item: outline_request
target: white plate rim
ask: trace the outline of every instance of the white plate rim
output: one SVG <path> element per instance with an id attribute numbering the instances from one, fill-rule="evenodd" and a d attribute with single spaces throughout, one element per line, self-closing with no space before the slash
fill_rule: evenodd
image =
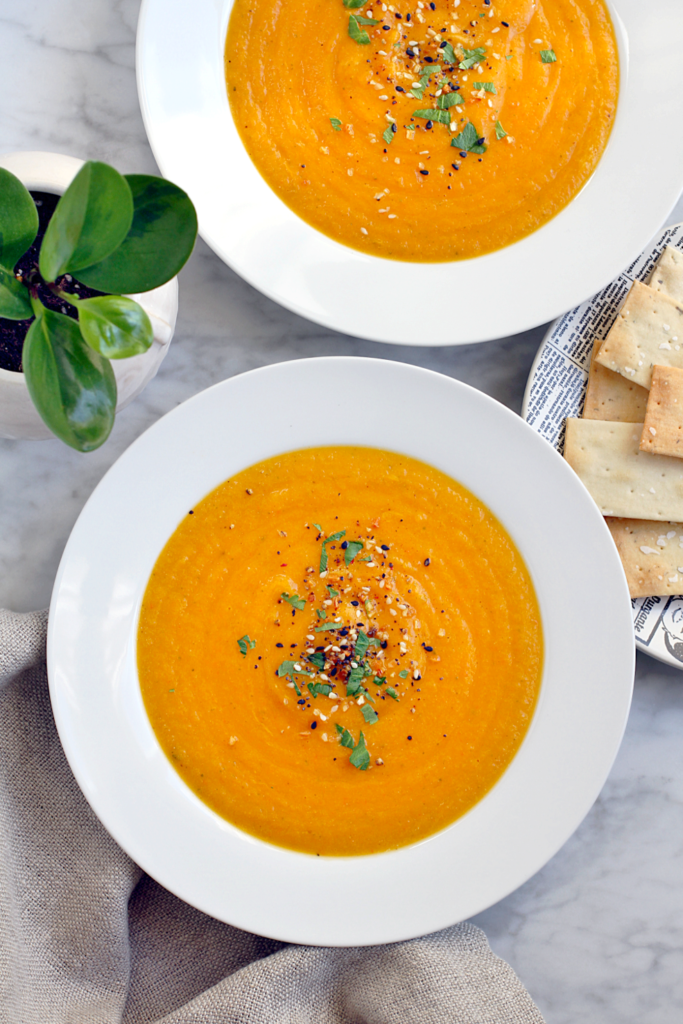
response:
<path id="1" fill-rule="evenodd" d="M 136 677 L 130 685 L 132 632 L 146 578 L 158 550 L 141 558 L 112 533 L 121 508 L 137 508 L 144 495 L 157 494 L 162 472 L 177 472 L 178 463 L 202 476 L 201 462 L 214 456 L 197 448 L 191 425 L 207 411 L 225 425 L 241 392 L 240 428 L 257 392 L 282 414 L 304 375 L 306 388 L 333 373 L 350 382 L 362 368 L 366 379 L 391 383 L 394 395 L 380 404 L 373 430 L 396 398 L 413 396 L 417 416 L 432 411 L 443 425 L 474 409 L 506 430 L 499 443 L 508 450 L 511 436 L 525 436 L 523 466 L 529 467 L 539 459 L 586 529 L 592 547 L 590 559 L 568 538 L 558 556 L 562 572 L 571 576 L 577 557 L 588 573 L 597 573 L 595 592 L 610 598 L 602 617 L 610 637 L 630 635 L 630 613 L 623 575 L 601 517 L 560 457 L 512 412 L 466 385 L 430 371 L 400 363 L 344 357 L 327 357 L 274 364 L 219 383 L 168 413 L 134 443 L 105 476 L 83 510 L 63 554 L 51 603 L 48 636 L 48 672 L 55 719 L 72 770 L 92 808 L 122 848 L 162 885 L 201 910 L 241 928 L 288 941 L 322 945 L 367 945 L 404 939 L 446 927 L 495 903 L 537 871 L 569 837 L 593 804 L 616 755 L 630 706 L 634 651 L 624 642 L 615 656 L 607 650 L 595 621 L 605 602 L 589 597 L 580 608 L 562 610 L 562 623 L 584 630 L 578 644 L 553 626 L 554 643 L 547 651 L 546 672 L 561 674 L 576 669 L 561 701 L 545 682 L 537 715 L 516 759 L 493 790 L 474 809 L 448 829 L 414 846 L 369 858 L 313 858 L 269 846 L 228 826 L 190 794 L 161 752 L 141 708 Z M 545 752 L 543 716 L 579 716 L 577 704 L 591 711 L 581 727 L 581 754 L 564 737 L 562 764 L 541 780 L 528 757 L 535 743 Z M 510 798 L 518 785 L 544 788 L 551 776 L 558 783 L 538 818 L 533 853 L 526 842 L 527 810 Z M 315 911 L 316 897 L 329 896 L 330 885 L 339 885 L 349 919 Z M 170 509 L 168 492 L 162 506 L 152 501 L 148 510 L 168 524 L 183 517 L 187 494 Z M 504 860 L 481 840 L 493 817 L 502 831 Z M 283 878 L 306 879 L 307 906 L 301 907 L 293 893 L 281 891 Z M 217 871 L 226 850 L 241 885 L 236 892 Z M 550 541 L 548 536 L 538 550 L 527 554 L 527 564 L 537 579 Z M 369 898 L 352 886 L 358 860 L 374 888 Z M 429 437 L 430 462 L 439 466 L 448 441 L 439 435 Z M 570 779 L 567 758 L 578 766 L 593 765 L 589 778 Z M 149 462 L 172 439 L 177 447 L 165 454 L 165 469 Z M 106 553 L 100 547 L 103 511 L 109 509 Z M 140 529 L 168 537 L 168 527 L 155 522 Z M 200 831 L 221 847 L 216 854 L 202 845 Z M 561 613 L 542 606 L 545 624 Z M 524 495 L 502 503 L 527 508 Z M 412 454 L 408 440 L 399 446 L 378 445 Z M 547 495 L 544 502 L 561 513 L 556 496 Z M 277 392 L 285 384 L 288 398 L 278 405 Z M 531 521 L 541 522 L 540 511 L 529 508 Z M 137 593 L 125 573 L 137 573 Z M 108 566 L 111 578 L 105 584 L 100 573 Z M 136 772 L 141 767 L 146 786 L 141 787 Z M 164 838 L 174 837 L 174 847 L 164 847 Z M 157 808 L 160 792 L 169 807 Z M 415 426 L 408 416 L 404 436 Z M 576 578 L 568 594 L 578 594 Z M 458 884 L 450 874 L 459 866 Z M 122 506 L 115 512 L 117 489 Z M 196 467 L 187 466 L 190 450 Z M 284 439 L 276 448 L 290 450 Z"/>

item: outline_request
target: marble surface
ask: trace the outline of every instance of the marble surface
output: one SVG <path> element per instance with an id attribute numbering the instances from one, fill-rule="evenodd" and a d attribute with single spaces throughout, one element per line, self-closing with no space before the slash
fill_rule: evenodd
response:
<path id="1" fill-rule="evenodd" d="M 683 674 L 639 655 L 633 707 L 623 746 L 602 794 L 576 834 L 542 871 L 502 902 L 477 917 L 496 951 L 512 964 L 551 1024 L 674 1024 L 683 1015 Z M 154 383 L 119 416 L 110 441 L 101 449 L 84 457 L 55 442 L 0 442 L 0 604 L 20 611 L 46 606 L 68 532 L 96 484 L 122 451 L 159 416 L 198 391 L 222 379 L 260 365 L 307 356 L 346 353 L 401 360 L 431 368 L 472 384 L 519 412 L 527 374 L 545 328 L 481 345 L 437 349 L 396 347 L 347 338 L 303 320 L 260 295 L 225 267 L 201 241 L 181 276 L 179 320 L 171 351 Z M 20 4 L 0 2 L 3 59 L 0 63 L 0 150 L 42 149 L 109 161 L 125 172 L 156 172 L 138 108 L 134 67 L 134 40 L 140 0 L 29 0 Z M 683 203 L 678 204 L 669 221 L 683 220 Z"/>

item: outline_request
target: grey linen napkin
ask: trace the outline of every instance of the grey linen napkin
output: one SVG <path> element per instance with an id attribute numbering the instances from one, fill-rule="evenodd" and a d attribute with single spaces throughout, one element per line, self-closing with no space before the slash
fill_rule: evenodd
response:
<path id="1" fill-rule="evenodd" d="M 145 876 L 108 835 L 81 794 L 63 754 L 51 712 L 45 665 L 46 613 L 17 614 L 0 610 L 0 1024 L 224 1024 L 543 1024 L 543 1018 L 511 968 L 492 953 L 482 931 L 467 923 L 409 942 L 355 949 L 320 948 L 288 945 L 234 929 L 192 909 Z"/>

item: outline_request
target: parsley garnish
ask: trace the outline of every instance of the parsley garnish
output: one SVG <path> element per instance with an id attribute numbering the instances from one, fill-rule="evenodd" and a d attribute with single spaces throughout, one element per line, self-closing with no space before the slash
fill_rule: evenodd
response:
<path id="1" fill-rule="evenodd" d="M 499 139 L 505 138 L 507 134 L 504 129 L 500 121 L 497 121 L 495 125 L 495 131 L 496 139 L 501 140 Z"/>
<path id="2" fill-rule="evenodd" d="M 361 630 L 358 635 L 354 650 L 354 658 L 359 661 L 364 658 L 368 648 L 372 645 L 380 646 L 380 642 L 378 639 L 369 637 Z"/>
<path id="3" fill-rule="evenodd" d="M 362 714 L 365 721 L 369 724 L 375 724 L 378 720 L 379 717 L 377 713 L 370 705 L 367 704 L 362 707 Z"/>
<path id="4" fill-rule="evenodd" d="M 329 120 L 333 130 L 337 131 L 341 131 L 342 125 L 342 121 L 338 118 L 332 116 Z M 314 526 L 317 524 L 313 524 Z"/>
<path id="5" fill-rule="evenodd" d="M 472 84 L 474 90 L 483 90 L 491 93 L 496 94 L 495 84 L 491 82 L 476 82 Z"/>
<path id="6" fill-rule="evenodd" d="M 323 620 L 327 618 L 327 614 L 326 610 L 316 609 L 316 613 L 317 613 L 319 619 Z"/>
<path id="7" fill-rule="evenodd" d="M 352 40 L 359 44 L 364 45 L 370 43 L 370 38 L 367 32 L 360 28 L 357 16 L 350 15 L 349 19 L 348 34 Z"/>
<path id="8" fill-rule="evenodd" d="M 328 543 L 342 539 L 345 535 L 345 529 L 334 534 L 323 540 L 322 545 L 320 561 L 320 573 L 325 572 L 327 569 L 328 560 L 326 546 Z"/>
<path id="9" fill-rule="evenodd" d="M 313 664 L 319 669 L 322 670 L 324 667 L 325 659 L 324 652 L 318 651 L 313 654 L 308 656 L 307 660 Z"/>
<path id="10" fill-rule="evenodd" d="M 423 98 L 423 96 L 426 86 L 426 82 L 425 85 L 421 86 L 412 87 L 409 92 L 415 98 L 419 100 Z"/>
<path id="11" fill-rule="evenodd" d="M 349 541 L 344 553 L 345 565 L 348 567 L 356 556 L 360 553 L 364 546 L 362 541 Z"/>
<path id="12" fill-rule="evenodd" d="M 383 677 L 377 676 L 373 681 L 375 685 L 380 686 L 387 683 L 386 677 Z"/>
<path id="13" fill-rule="evenodd" d="M 463 48 L 464 58 L 458 65 L 459 69 L 467 70 L 480 62 L 480 60 L 485 56 L 486 50 L 482 47 L 471 49 Z"/>
<path id="14" fill-rule="evenodd" d="M 347 683 L 346 696 L 355 696 L 363 689 L 362 685 L 362 681 L 365 677 L 365 673 L 363 667 L 359 667 L 351 670 L 347 679 Z"/>
<path id="15" fill-rule="evenodd" d="M 462 95 L 457 92 L 449 92 L 451 93 L 443 94 L 437 98 L 437 107 L 441 109 L 447 109 L 456 105 L 462 105 L 464 102 Z"/>
<path id="16" fill-rule="evenodd" d="M 333 598 L 339 596 L 339 592 L 337 590 L 333 589 L 331 585 L 327 585 L 327 588 L 331 597 Z"/>
<path id="17" fill-rule="evenodd" d="M 319 533 L 322 533 L 322 528 L 320 524 L 314 523 L 313 522 L 314 528 L 315 526 Z"/>
<path id="18" fill-rule="evenodd" d="M 241 638 L 237 640 L 237 642 L 240 652 L 245 657 L 249 649 L 253 649 L 255 647 L 256 641 L 251 639 L 247 634 Z"/>
<path id="19" fill-rule="evenodd" d="M 281 598 L 291 605 L 294 608 L 298 610 L 303 610 L 305 607 L 305 600 L 296 594 L 290 595 L 283 591 Z"/>
<path id="20" fill-rule="evenodd" d="M 506 55 L 505 59 L 507 60 L 511 60 L 512 59 L 512 55 L 510 54 L 511 55 Z"/>
<path id="21" fill-rule="evenodd" d="M 386 693 L 393 699 L 397 701 L 399 700 L 398 696 L 395 689 L 392 687 L 387 687 Z"/>
<path id="22" fill-rule="evenodd" d="M 382 138 L 387 145 L 393 141 L 394 135 L 395 133 L 391 124 L 390 123 L 382 134 Z"/>
<path id="23" fill-rule="evenodd" d="M 408 674 L 409 674 L 407 670 L 404 669 L 399 672 L 399 677 L 403 679 L 407 678 Z"/>
<path id="24" fill-rule="evenodd" d="M 311 676 L 312 674 L 301 667 L 300 662 L 296 661 L 286 660 L 277 668 L 277 675 L 281 677 L 295 674 L 307 676 Z"/>
<path id="25" fill-rule="evenodd" d="M 363 732 L 361 731 L 358 743 L 354 747 L 349 760 L 352 765 L 360 770 L 365 770 L 369 767 L 370 757 L 366 746 Z"/>
<path id="26" fill-rule="evenodd" d="M 332 688 L 329 684 L 313 683 L 306 683 L 307 686 L 311 694 L 314 698 L 320 695 L 327 696 L 331 692 Z"/>
<path id="27" fill-rule="evenodd" d="M 486 152 L 486 147 L 480 141 L 480 137 L 474 125 L 469 121 L 461 132 L 454 138 L 451 139 L 451 145 L 461 150 L 478 154 L 482 154 Z"/>
<path id="28" fill-rule="evenodd" d="M 447 63 L 452 64 L 456 64 L 456 58 L 454 50 L 452 45 L 449 41 L 441 49 L 443 56 Z"/>
<path id="29" fill-rule="evenodd" d="M 365 0 L 343 0 L 344 6 L 348 9 L 354 10 L 360 8 L 364 5 Z"/>
<path id="30" fill-rule="evenodd" d="M 352 735 L 349 730 L 342 727 L 339 723 L 335 723 L 336 728 L 341 738 L 341 745 L 352 750 L 355 745 Z"/>
<path id="31" fill-rule="evenodd" d="M 323 625 L 315 627 L 314 631 L 317 632 L 340 629 L 342 628 L 342 622 L 333 622 L 331 623 L 327 623 Z"/>
<path id="32" fill-rule="evenodd" d="M 439 123 L 446 124 L 450 123 L 450 116 L 446 110 L 425 108 L 414 111 L 412 116 L 428 120 Z"/>
<path id="33" fill-rule="evenodd" d="M 557 58 L 556 55 L 552 49 L 542 50 L 541 49 L 540 54 L 541 60 L 544 64 L 556 62 Z"/>
<path id="34" fill-rule="evenodd" d="M 356 15 L 355 20 L 361 25 L 375 25 L 380 23 L 378 20 L 365 17 L 360 15 Z"/>

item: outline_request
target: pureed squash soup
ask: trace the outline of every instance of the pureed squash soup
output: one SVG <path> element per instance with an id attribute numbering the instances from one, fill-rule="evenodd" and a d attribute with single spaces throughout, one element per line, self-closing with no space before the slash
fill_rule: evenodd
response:
<path id="1" fill-rule="evenodd" d="M 138 668 L 144 704 L 160 744 L 187 785 L 214 810 L 241 829 L 271 843 L 317 855 L 366 855 L 407 845 L 446 827 L 480 800 L 510 764 L 532 719 L 542 672 L 542 629 L 534 588 L 522 558 L 502 525 L 473 494 L 444 474 L 412 458 L 369 448 L 333 447 L 296 451 L 270 459 L 235 475 L 190 509 L 157 560 L 144 597 L 138 635 Z"/>
<path id="2" fill-rule="evenodd" d="M 226 40 L 225 59 L 226 82 L 234 121 L 252 161 L 276 194 L 300 217 L 330 237 L 369 254 L 408 261 L 447 261 L 478 256 L 506 246 L 533 232 L 566 206 L 592 175 L 607 143 L 616 110 L 619 77 L 616 41 L 604 0 L 411 0 L 390 5 L 356 0 L 310 0 L 306 5 L 290 0 L 235 0 Z"/>

